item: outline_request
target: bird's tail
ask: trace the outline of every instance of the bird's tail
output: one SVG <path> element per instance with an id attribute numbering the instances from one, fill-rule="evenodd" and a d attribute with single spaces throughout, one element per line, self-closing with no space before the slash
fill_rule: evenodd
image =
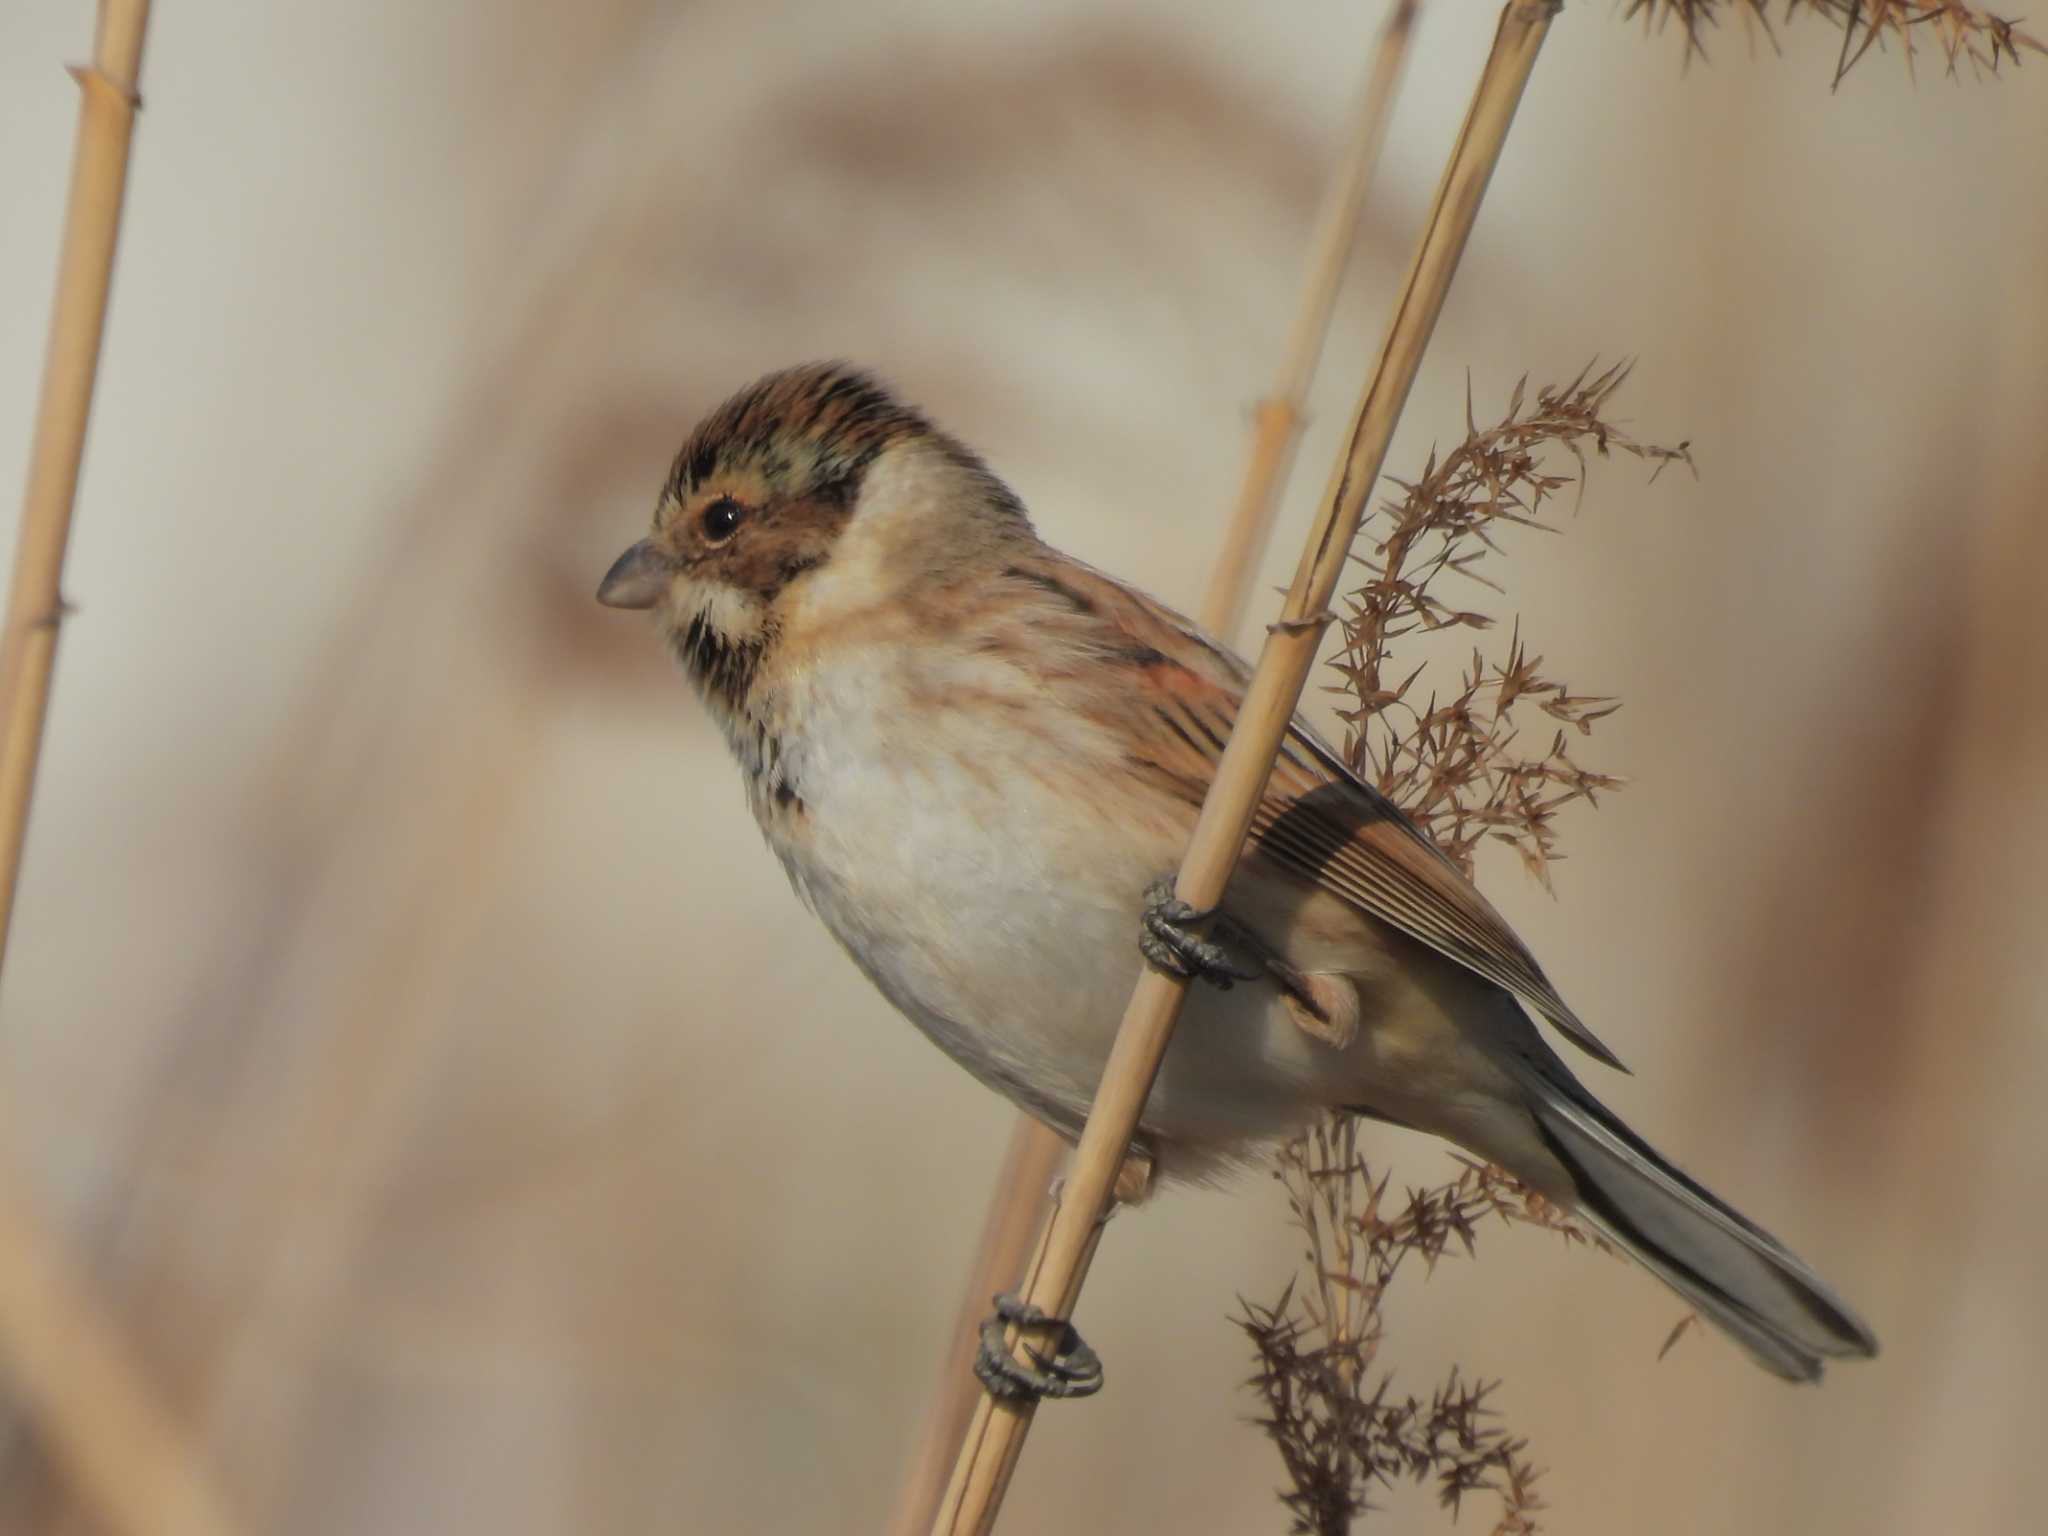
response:
<path id="1" fill-rule="evenodd" d="M 1738 1341 L 1761 1366 L 1788 1380 L 1817 1381 L 1827 1358 L 1867 1358 L 1878 1352 L 1876 1336 L 1799 1257 L 1674 1166 L 1599 1103 L 1554 1055 L 1546 1059 L 1518 1055 L 1509 1067 L 1523 1088 L 1543 1143 L 1577 1190 L 1580 1216 L 1665 1282 L 1703 1316 Z"/>

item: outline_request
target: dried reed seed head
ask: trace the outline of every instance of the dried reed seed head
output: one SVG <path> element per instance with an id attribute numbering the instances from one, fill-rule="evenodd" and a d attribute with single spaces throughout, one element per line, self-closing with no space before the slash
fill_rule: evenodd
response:
<path id="1" fill-rule="evenodd" d="M 1488 614 L 1452 605 L 1436 586 L 1452 573 L 1499 593 L 1482 569 L 1503 524 L 1548 529 L 1552 498 L 1583 480 L 1588 454 L 1626 453 L 1654 466 L 1691 462 L 1689 447 L 1640 444 L 1605 415 L 1628 369 L 1620 365 L 1539 391 L 1525 410 L 1526 380 L 1516 386 L 1503 419 L 1481 430 L 1468 397 L 1466 438 L 1375 511 L 1357 558 L 1367 574 L 1348 600 L 1338 669 L 1352 698 L 1350 758 L 1463 865 L 1488 835 L 1513 845 L 1540 879 L 1557 856 L 1552 818 L 1563 805 L 1619 782 L 1574 763 L 1566 745 L 1618 706 L 1546 677 L 1515 624 L 1503 654 L 1491 661 L 1476 647 L 1450 698 L 1412 702 L 1423 666 L 1397 673 L 1392 655 L 1403 638 L 1432 630 L 1491 628 Z M 1440 1503 L 1455 1513 L 1467 1495 L 1486 1491 L 1498 1499 L 1497 1536 L 1532 1536 L 1541 1505 L 1526 1442 L 1492 1420 L 1492 1384 L 1453 1368 L 1428 1398 L 1393 1395 L 1391 1373 L 1379 1365 L 1387 1292 L 1412 1258 L 1428 1273 L 1446 1253 L 1471 1254 L 1488 1223 L 1538 1225 L 1571 1242 L 1608 1246 L 1498 1168 L 1463 1159 L 1456 1179 L 1390 1199 L 1390 1176 L 1375 1176 L 1358 1151 L 1359 1121 L 1349 1116 L 1327 1119 L 1280 1150 L 1275 1173 L 1307 1246 L 1304 1269 L 1269 1307 L 1242 1301 L 1239 1322 L 1259 1362 L 1250 1383 L 1265 1403 L 1258 1422 L 1280 1453 L 1289 1486 L 1281 1496 L 1298 1532 L 1336 1536 L 1371 1508 L 1371 1493 L 1399 1480 L 1434 1484 Z M 1526 707 L 1549 719 L 1547 750 L 1532 755 L 1520 749 L 1517 711 Z M 1570 473 L 1545 463 L 1563 454 Z"/>
<path id="2" fill-rule="evenodd" d="M 1566 1242 L 1595 1242 L 1559 1209 L 1492 1167 L 1464 1159 L 1457 1179 L 1389 1202 L 1390 1178 L 1374 1175 L 1357 1150 L 1358 1120 L 1328 1119 L 1281 1150 L 1277 1172 L 1297 1223 L 1309 1240 L 1306 1276 L 1289 1281 L 1274 1305 L 1242 1302 L 1237 1322 L 1252 1342 L 1258 1365 L 1249 1383 L 1265 1401 L 1258 1423 L 1280 1452 L 1290 1487 L 1281 1495 L 1299 1533 L 1343 1533 L 1372 1508 L 1371 1493 L 1400 1481 L 1434 1484 L 1440 1504 L 1456 1512 L 1467 1494 L 1488 1492 L 1500 1502 L 1495 1532 L 1515 1536 L 1536 1531 L 1538 1470 L 1527 1456 L 1527 1442 L 1493 1421 L 1490 1397 L 1497 1387 L 1453 1367 L 1428 1398 L 1393 1394 L 1391 1372 L 1379 1367 L 1386 1293 L 1408 1258 L 1420 1258 L 1427 1269 L 1448 1252 L 1473 1253 L 1479 1229 L 1489 1222 L 1536 1225 L 1558 1233 Z"/>
<path id="3" fill-rule="evenodd" d="M 1608 417 L 1608 406 L 1630 370 L 1625 362 L 1597 372 L 1590 366 L 1568 384 L 1542 387 L 1528 404 L 1526 378 L 1516 385 L 1502 420 L 1480 429 L 1468 393 L 1466 438 L 1445 454 L 1432 453 L 1421 476 L 1375 510 L 1357 557 L 1367 576 L 1345 601 L 1341 653 L 1333 664 L 1345 681 L 1351 766 L 1405 809 L 1468 874 L 1478 844 L 1490 838 L 1516 850 L 1528 872 L 1548 886 L 1550 866 L 1559 859 L 1553 820 L 1562 807 L 1620 783 L 1577 762 L 1569 744 L 1619 707 L 1611 698 L 1576 692 L 1543 672 L 1542 656 L 1530 653 L 1516 624 L 1503 654 L 1490 659 L 1477 647 L 1449 694 L 1417 694 L 1424 668 L 1395 669 L 1391 654 L 1398 641 L 1420 633 L 1493 627 L 1491 616 L 1447 600 L 1442 584 L 1453 575 L 1500 593 L 1484 569 L 1504 525 L 1550 530 L 1555 498 L 1569 486 L 1582 495 L 1588 455 L 1626 454 L 1652 464 L 1652 478 L 1671 462 L 1693 467 L 1689 443 L 1666 446 L 1639 442 Z M 1541 751 L 1523 746 L 1523 726 L 1534 715 L 1546 719 Z M 1569 467 L 1552 467 L 1551 456 L 1568 456 Z"/>
<path id="4" fill-rule="evenodd" d="M 1816 13 L 1841 29 L 1843 37 L 1833 82 L 1836 87 L 1871 50 L 1895 41 L 1911 73 L 1918 39 L 1930 37 L 1945 59 L 1946 72 L 1953 77 L 1965 61 L 1979 75 L 1996 74 L 2002 62 L 2020 66 L 2022 52 L 2048 53 L 2048 48 L 2013 21 L 1957 0 L 1786 0 L 1782 14 L 1787 20 L 1802 13 Z M 1707 58 L 1706 35 L 1732 13 L 1752 40 L 1760 33 L 1774 50 L 1778 47 L 1766 0 L 1624 0 L 1624 16 L 1642 18 L 1647 30 L 1660 31 L 1674 22 L 1685 38 L 1685 58 Z"/>

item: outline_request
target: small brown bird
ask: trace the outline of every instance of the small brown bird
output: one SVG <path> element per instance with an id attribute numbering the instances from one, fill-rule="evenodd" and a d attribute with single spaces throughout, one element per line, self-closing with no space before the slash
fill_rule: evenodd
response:
<path id="1" fill-rule="evenodd" d="M 770 374 L 699 424 L 673 465 L 648 535 L 616 561 L 597 594 L 612 607 L 649 609 L 732 746 L 758 823 L 799 894 L 894 1005 L 975 1076 L 1071 1137 L 1085 1117 L 1130 992 L 1137 956 L 1215 984 L 1194 988 L 1141 1122 L 1140 1142 L 1163 1176 L 1208 1176 L 1336 1108 L 1446 1137 L 1578 1213 L 1783 1378 L 1818 1379 L 1826 1358 L 1873 1355 L 1875 1336 L 1802 1261 L 1666 1160 L 1591 1096 L 1538 1031 L 1531 1012 L 1597 1060 L 1618 1066 L 1473 884 L 1300 719 L 1291 728 L 1219 914 L 1181 910 L 1159 883 L 1177 868 L 1241 700 L 1249 668 L 1178 614 L 1040 542 L 1018 498 L 971 452 L 856 369 L 828 363 Z"/>

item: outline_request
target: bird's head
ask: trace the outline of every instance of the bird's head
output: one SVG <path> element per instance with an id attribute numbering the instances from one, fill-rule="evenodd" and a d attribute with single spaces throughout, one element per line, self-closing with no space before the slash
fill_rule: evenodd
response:
<path id="1" fill-rule="evenodd" d="M 726 401 L 696 427 L 675 461 L 655 508 L 652 533 L 620 555 L 598 587 L 598 601 L 618 608 L 654 610 L 681 660 L 708 690 L 734 698 L 780 629 L 791 604 L 835 580 L 852 602 L 887 602 L 892 591 L 1009 539 L 1032 536 L 1020 504 L 974 455 L 864 373 L 843 364 L 826 362 L 771 373 Z"/>

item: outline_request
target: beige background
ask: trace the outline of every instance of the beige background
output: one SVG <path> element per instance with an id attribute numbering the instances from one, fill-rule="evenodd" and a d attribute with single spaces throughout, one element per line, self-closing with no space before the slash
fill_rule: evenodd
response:
<path id="1" fill-rule="evenodd" d="M 644 627 L 589 601 L 697 412 L 766 367 L 834 353 L 874 364 L 991 457 L 1054 540 L 1181 603 L 1197 594 L 1377 7 L 1148 5 L 369 4 L 162 7 L 68 591 L 74 599 L 0 1026 L 0 1125 L 256 1532 L 872 1531 L 905 1459 L 1010 1116 L 891 1014 L 799 908 L 753 831 L 721 747 Z M 1587 755 L 1633 787 L 1567 827 L 1555 903 L 1502 861 L 1484 882 L 1636 1078 L 1600 1085 L 1656 1139 L 1836 1277 L 1884 1335 L 1883 1359 L 1793 1392 L 1706 1338 L 1654 1359 L 1676 1307 L 1640 1274 L 1513 1234 L 1397 1304 L 1395 1359 L 1415 1385 L 1453 1358 L 1489 1376 L 1542 1463 L 1559 1532 L 2007 1531 L 2040 1519 L 2042 1090 L 2048 1084 L 2042 482 L 2048 470 L 2048 60 L 1981 85 L 1876 57 L 1832 95 L 1833 35 L 1793 26 L 1781 58 L 1724 34 L 1708 69 L 1584 3 L 1557 24 L 1391 463 L 1404 472 L 1512 385 L 1626 353 L 1642 359 L 1621 407 L 1642 435 L 1693 440 L 1701 479 L 1604 467 L 1568 537 L 1514 546 L 1515 609 L 1559 673 L 1628 702 Z M 1272 1191 L 1253 1179 L 1118 1221 L 1080 1315 L 1111 1364 L 1104 1398 L 1042 1416 L 1005 1531 L 1284 1531 L 1229 1310 L 1278 1289 L 1295 1254 Z M 13 0 L 0 26 L 0 486 L 20 484 L 74 107 L 60 64 L 89 46 L 83 6 Z M 1490 6 L 1440 3 L 1427 16 L 1270 573 L 1282 577 L 1490 31 Z M 0 1530 L 83 1531 L 29 1424 L 0 1426 Z M 1383 1133 L 1400 1177 L 1427 1177 L 1435 1154 Z"/>

